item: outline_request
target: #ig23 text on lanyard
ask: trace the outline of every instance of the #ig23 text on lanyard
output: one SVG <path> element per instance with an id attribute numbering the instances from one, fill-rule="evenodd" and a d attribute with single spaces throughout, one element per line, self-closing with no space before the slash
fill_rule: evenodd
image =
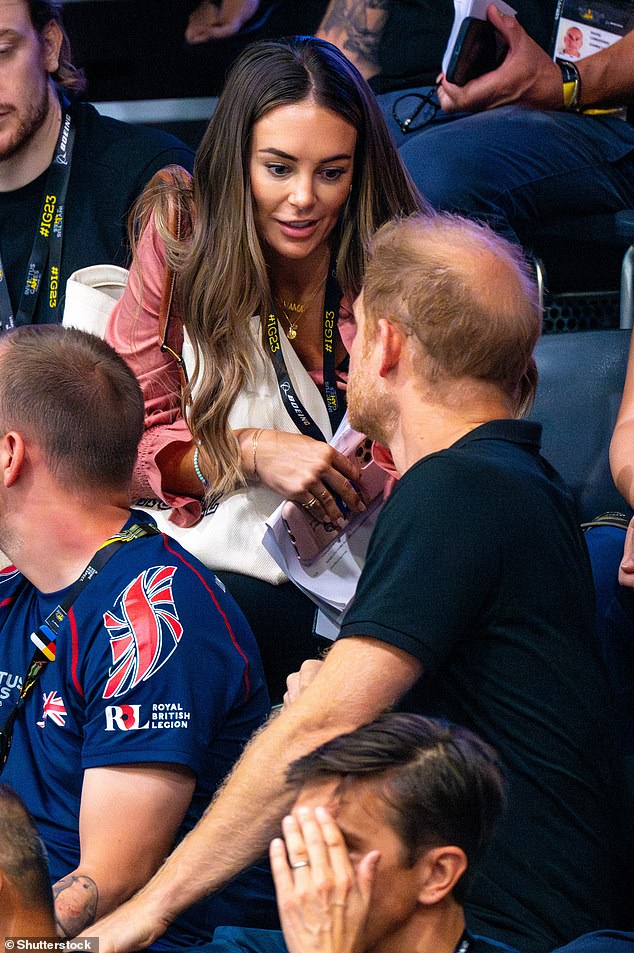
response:
<path id="1" fill-rule="evenodd" d="M 331 421 L 334 434 L 343 416 L 343 410 L 336 385 L 335 348 L 335 332 L 341 295 L 336 278 L 334 268 L 331 264 L 326 285 L 324 318 L 322 327 L 323 339 L 323 369 L 325 402 Z M 288 373 L 281 347 L 279 325 L 277 316 L 273 310 L 268 316 L 265 329 L 266 342 L 276 375 L 280 392 L 286 411 L 301 433 L 323 442 L 326 438 L 301 402 Z"/>
<path id="2" fill-rule="evenodd" d="M 14 316 L 10 300 L 4 266 L 0 254 L 0 331 L 6 331 L 16 326 L 32 323 L 34 312 L 46 273 L 46 305 L 54 322 L 60 295 L 60 278 L 64 214 L 64 207 L 70 174 L 75 131 L 69 113 L 63 109 L 60 130 L 55 149 L 54 157 L 47 174 L 44 195 L 18 310 Z"/>

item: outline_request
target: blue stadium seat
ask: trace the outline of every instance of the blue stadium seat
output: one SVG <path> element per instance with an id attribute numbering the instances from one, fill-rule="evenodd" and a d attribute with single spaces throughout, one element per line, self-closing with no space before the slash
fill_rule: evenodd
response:
<path id="1" fill-rule="evenodd" d="M 543 424 L 543 454 L 558 470 L 571 487 L 579 508 L 580 520 L 589 520 L 608 509 L 629 513 L 627 505 L 615 487 L 610 472 L 608 454 L 610 441 L 620 403 L 628 355 L 630 331 L 616 329 L 547 335 L 539 341 L 536 356 L 540 377 L 536 403 L 530 417 Z"/>

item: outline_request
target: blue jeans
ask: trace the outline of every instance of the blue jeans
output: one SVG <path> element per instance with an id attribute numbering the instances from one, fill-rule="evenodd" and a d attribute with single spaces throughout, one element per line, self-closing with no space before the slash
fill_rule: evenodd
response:
<path id="1" fill-rule="evenodd" d="M 480 113 L 447 115 L 439 111 L 431 124 L 404 136 L 392 115 L 392 104 L 405 93 L 399 91 L 380 95 L 378 100 L 403 159 L 418 187 L 434 207 L 486 220 L 495 228 L 513 240 L 544 220 L 565 216 L 605 213 L 634 207 L 634 126 L 616 117 L 589 117 L 561 112 L 542 111 L 520 106 L 508 106 Z M 401 105 L 400 116 L 414 110 L 414 100 Z M 428 87 L 405 92 L 428 93 Z"/>

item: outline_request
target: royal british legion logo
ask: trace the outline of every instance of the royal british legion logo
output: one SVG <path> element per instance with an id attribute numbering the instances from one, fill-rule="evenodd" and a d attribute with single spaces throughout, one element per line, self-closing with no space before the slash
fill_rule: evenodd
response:
<path id="1" fill-rule="evenodd" d="M 179 620 L 172 594 L 172 581 L 177 567 L 164 567 L 148 568 L 132 581 L 117 598 L 114 608 L 103 616 L 104 624 L 109 633 L 112 661 L 103 697 L 107 699 L 121 696 L 142 682 L 147 680 L 166 663 L 176 649 L 183 633 L 183 627 Z"/>

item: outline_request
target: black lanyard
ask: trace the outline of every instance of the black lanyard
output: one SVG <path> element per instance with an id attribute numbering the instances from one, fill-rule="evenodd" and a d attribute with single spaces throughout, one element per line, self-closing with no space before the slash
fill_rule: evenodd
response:
<path id="1" fill-rule="evenodd" d="M 343 416 L 343 408 L 337 389 L 335 359 L 335 346 L 337 322 L 337 315 L 341 294 L 337 282 L 334 267 L 329 270 L 326 286 L 324 315 L 322 327 L 323 337 L 323 358 L 324 400 L 331 419 L 333 434 L 337 428 Z M 276 375 L 281 396 L 286 410 L 293 421 L 301 432 L 315 439 L 323 441 L 327 439 L 303 405 L 290 378 L 281 347 L 279 325 L 275 311 L 270 312 L 266 322 L 265 337 Z"/>
<path id="2" fill-rule="evenodd" d="M 5 766 L 11 746 L 15 721 L 19 712 L 25 703 L 49 663 L 56 660 L 56 638 L 72 604 L 89 583 L 93 579 L 101 572 L 110 559 L 124 544 L 148 535 L 156 535 L 161 532 L 152 524 L 135 523 L 104 542 L 80 576 L 72 585 L 63 600 L 46 618 L 30 637 L 36 647 L 32 657 L 17 700 L 0 730 L 0 775 Z"/>
<path id="3" fill-rule="evenodd" d="M 47 173 L 45 189 L 36 232 L 27 268 L 27 272 L 18 311 L 15 317 L 11 305 L 4 266 L 0 255 L 0 331 L 11 330 L 15 325 L 31 324 L 45 273 L 46 271 L 47 301 L 45 307 L 49 310 L 51 318 L 55 321 L 60 295 L 60 280 L 62 245 L 66 193 L 70 176 L 75 130 L 68 112 L 62 108 L 62 120 L 53 159 Z"/>

